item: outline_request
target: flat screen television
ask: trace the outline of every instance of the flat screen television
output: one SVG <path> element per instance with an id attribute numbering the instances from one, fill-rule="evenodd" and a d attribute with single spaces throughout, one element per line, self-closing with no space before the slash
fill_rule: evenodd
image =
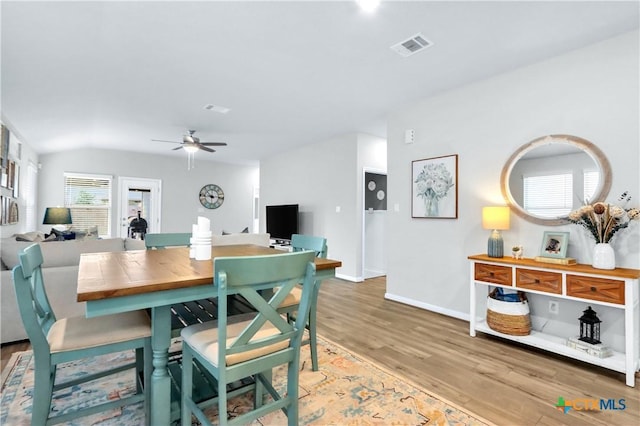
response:
<path id="1" fill-rule="evenodd" d="M 266 232 L 270 234 L 270 238 L 276 240 L 276 243 L 289 243 L 292 237 L 292 235 L 298 233 L 298 216 L 299 206 L 296 204 L 290 204 L 288 205 L 276 205 L 266 206 Z"/>

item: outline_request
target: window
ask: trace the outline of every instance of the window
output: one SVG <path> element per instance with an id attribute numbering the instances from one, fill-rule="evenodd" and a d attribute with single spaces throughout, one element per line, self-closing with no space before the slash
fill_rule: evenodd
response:
<path id="1" fill-rule="evenodd" d="M 524 209 L 533 214 L 543 217 L 557 217 L 566 215 L 572 211 L 573 178 L 571 173 L 524 177 Z"/>
<path id="2" fill-rule="evenodd" d="M 72 219 L 74 227 L 81 230 L 85 230 L 93 226 L 97 226 L 99 236 L 111 237 L 111 197 L 112 177 L 108 175 L 99 175 L 64 173 L 64 187 L 65 207 L 71 208 Z"/>
<path id="3" fill-rule="evenodd" d="M 599 181 L 599 177 L 600 173 L 596 170 L 592 171 L 584 171 L 584 196 L 583 200 L 584 204 L 589 204 L 593 201 L 592 199 Z"/>

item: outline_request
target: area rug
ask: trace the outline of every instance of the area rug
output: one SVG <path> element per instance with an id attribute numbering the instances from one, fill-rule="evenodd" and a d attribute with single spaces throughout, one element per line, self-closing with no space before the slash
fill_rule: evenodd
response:
<path id="1" fill-rule="evenodd" d="M 423 389 L 328 340 L 319 337 L 318 346 L 320 368 L 318 372 L 312 372 L 308 345 L 302 348 L 299 384 L 299 425 L 485 425 L 490 423 L 478 416 Z M 0 409 L 0 425 L 29 425 L 33 390 L 33 364 L 31 351 L 15 353 L 2 374 L 2 393 Z M 54 393 L 53 409 L 62 414 L 79 405 L 91 405 L 108 399 L 121 398 L 135 391 L 132 372 L 124 372 L 116 376 Z M 107 426 L 145 424 L 142 403 L 132 405 L 82 418 L 66 424 L 76 426 L 96 425 Z M 131 362 L 134 353 L 124 352 L 60 365 L 58 371 L 59 377 L 65 379 L 99 369 L 101 365 Z M 229 400 L 229 416 L 235 416 L 245 411 L 251 405 L 251 394 Z M 252 424 L 259 425 L 286 425 L 286 417 L 279 411 L 261 418 Z M 275 369 L 274 374 L 274 385 L 278 390 L 287 386 L 283 370 Z M 210 416 L 215 421 L 215 409 L 211 409 Z"/>

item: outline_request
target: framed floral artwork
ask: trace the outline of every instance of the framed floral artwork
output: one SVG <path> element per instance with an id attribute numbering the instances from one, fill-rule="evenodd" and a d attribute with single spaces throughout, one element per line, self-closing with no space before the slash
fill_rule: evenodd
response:
<path id="1" fill-rule="evenodd" d="M 569 232 L 557 232 L 547 231 L 544 232 L 540 255 L 541 257 L 561 258 L 565 258 L 567 251 L 569 239 Z"/>
<path id="2" fill-rule="evenodd" d="M 458 154 L 412 161 L 412 218 L 428 218 L 457 219 L 458 215 Z"/>

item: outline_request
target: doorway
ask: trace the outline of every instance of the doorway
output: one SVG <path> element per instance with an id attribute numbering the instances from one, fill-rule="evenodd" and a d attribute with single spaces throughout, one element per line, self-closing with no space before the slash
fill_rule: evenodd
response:
<path id="1" fill-rule="evenodd" d="M 132 233 L 131 226 L 132 222 L 139 224 L 140 222 L 139 218 L 145 220 L 147 225 L 146 233 L 161 232 L 161 180 L 157 179 L 119 177 L 119 237 L 124 238 L 129 237 L 142 238 L 145 233 L 137 232 Z"/>
<path id="2" fill-rule="evenodd" d="M 363 192 L 363 207 L 363 240 L 362 244 L 363 250 L 363 267 L 362 276 L 365 279 L 386 275 L 386 258 L 385 231 L 387 208 L 387 176 L 386 172 L 365 168 L 363 181 L 364 185 Z"/>

